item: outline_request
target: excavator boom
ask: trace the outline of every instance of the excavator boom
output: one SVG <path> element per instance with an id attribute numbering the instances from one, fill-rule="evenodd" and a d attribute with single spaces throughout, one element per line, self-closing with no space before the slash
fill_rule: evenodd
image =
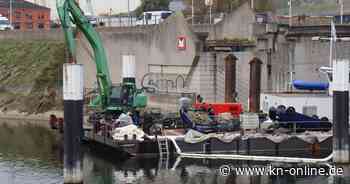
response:
<path id="1" fill-rule="evenodd" d="M 93 105 L 99 106 L 103 109 L 107 109 L 109 102 L 112 88 L 112 84 L 108 67 L 106 53 L 104 48 L 99 34 L 90 23 L 79 6 L 75 0 L 57 0 L 57 9 L 58 13 L 64 33 L 70 55 L 75 62 L 76 58 L 76 48 L 74 32 L 76 28 L 76 31 L 81 31 L 91 46 L 93 50 L 94 55 L 94 59 L 96 66 L 98 89 L 99 87 L 99 97 L 95 101 Z M 74 30 L 73 24 L 76 26 Z"/>

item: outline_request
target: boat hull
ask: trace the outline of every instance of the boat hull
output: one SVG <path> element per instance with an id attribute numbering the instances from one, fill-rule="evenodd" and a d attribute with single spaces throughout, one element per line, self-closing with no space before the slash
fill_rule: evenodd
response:
<path id="1" fill-rule="evenodd" d="M 244 139 L 239 138 L 227 143 L 220 141 L 219 139 L 211 138 L 205 141 L 197 143 L 186 143 L 183 136 L 173 136 L 177 144 L 183 153 L 212 153 L 214 154 L 227 153 L 249 155 L 278 156 L 294 156 L 317 157 L 320 155 L 326 155 L 332 153 L 332 137 L 330 137 L 321 142 L 313 143 L 309 143 L 296 137 L 293 137 L 280 143 L 276 143 L 264 137 Z M 156 139 L 149 139 L 142 141 L 129 140 L 125 141 L 115 141 L 110 138 L 98 135 L 85 134 L 85 141 L 89 143 L 97 144 L 114 149 L 118 152 L 130 156 L 151 157 L 159 155 L 158 143 Z M 170 155 L 177 153 L 174 146 L 170 140 L 168 140 L 169 150 Z M 158 138 L 162 139 L 166 137 L 159 136 Z"/>

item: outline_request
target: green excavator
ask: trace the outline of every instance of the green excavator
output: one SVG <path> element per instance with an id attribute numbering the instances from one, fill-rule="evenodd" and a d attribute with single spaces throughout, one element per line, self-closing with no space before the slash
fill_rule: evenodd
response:
<path id="1" fill-rule="evenodd" d="M 98 89 L 97 87 L 98 94 L 90 102 L 89 107 L 95 110 L 95 114 L 103 115 L 99 118 L 111 117 L 117 118 L 122 113 L 137 111 L 138 112 L 147 106 L 147 98 L 144 94 L 142 89 L 137 89 L 136 84 L 135 77 L 124 77 L 122 83 L 118 85 L 113 85 L 111 79 L 107 61 L 106 53 L 100 36 L 83 12 L 75 0 L 57 0 L 57 10 L 68 47 L 69 53 L 73 61 L 76 61 L 76 50 L 75 35 L 78 31 L 83 33 L 93 50 L 96 68 Z"/>

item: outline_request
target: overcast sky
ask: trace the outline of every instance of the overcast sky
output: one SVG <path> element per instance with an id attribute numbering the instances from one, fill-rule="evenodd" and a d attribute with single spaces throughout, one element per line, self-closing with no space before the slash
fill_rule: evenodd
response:
<path id="1" fill-rule="evenodd" d="M 114 13 L 125 12 L 129 9 L 127 9 L 128 5 L 128 0 L 91 0 L 94 10 L 97 14 L 110 12 L 108 11 L 111 9 L 112 9 Z M 129 0 L 130 4 L 130 9 L 132 10 L 136 8 L 139 5 L 140 1 L 141 0 Z M 80 0 L 82 8 L 86 8 L 86 0 Z"/>
<path id="2" fill-rule="evenodd" d="M 128 0 L 91 0 L 95 14 L 106 13 L 110 11 L 111 8 L 113 12 L 114 13 L 127 12 L 128 2 Z M 52 16 L 53 19 L 57 18 L 57 16 L 55 4 L 56 4 L 56 0 L 30 0 L 28 1 L 42 3 L 50 8 L 51 8 L 51 13 L 53 17 Z M 130 4 L 130 9 L 132 10 L 136 8 L 140 3 L 140 0 L 129 0 Z M 83 10 L 86 11 L 87 6 L 86 5 L 86 0 L 79 0 L 80 3 Z"/>

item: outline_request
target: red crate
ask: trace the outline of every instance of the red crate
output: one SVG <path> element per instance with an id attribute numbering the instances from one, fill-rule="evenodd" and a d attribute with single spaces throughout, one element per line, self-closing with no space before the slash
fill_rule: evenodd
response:
<path id="1" fill-rule="evenodd" d="M 195 103 L 193 106 L 194 109 L 199 110 L 203 110 L 207 111 L 210 106 L 211 106 L 216 116 L 217 115 L 221 113 L 228 113 L 228 112 L 232 114 L 232 116 L 237 117 L 239 117 L 243 110 L 242 104 L 238 103 Z"/>

